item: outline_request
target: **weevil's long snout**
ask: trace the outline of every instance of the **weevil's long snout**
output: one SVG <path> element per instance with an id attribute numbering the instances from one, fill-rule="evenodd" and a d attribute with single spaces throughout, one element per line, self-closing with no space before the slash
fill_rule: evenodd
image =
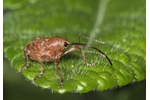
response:
<path id="1" fill-rule="evenodd" d="M 64 53 L 64 55 L 70 52 L 77 50 L 82 47 L 85 46 L 89 48 L 91 48 L 99 52 L 102 56 L 106 58 L 112 67 L 112 62 L 111 61 L 108 57 L 107 55 L 97 48 L 93 46 L 88 44 L 78 43 L 68 43 L 68 45 L 73 45 L 69 50 Z"/>
<path id="2" fill-rule="evenodd" d="M 79 45 L 75 43 L 76 44 L 72 43 L 68 43 L 67 45 L 74 45 L 72 47 L 65 52 L 64 53 L 63 55 L 67 54 L 67 53 L 75 51 L 79 49 L 79 47 L 80 49 L 82 45 Z"/>

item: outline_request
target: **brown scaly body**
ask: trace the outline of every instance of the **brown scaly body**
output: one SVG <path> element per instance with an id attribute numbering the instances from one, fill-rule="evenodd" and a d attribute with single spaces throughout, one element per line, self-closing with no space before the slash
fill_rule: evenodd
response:
<path id="1" fill-rule="evenodd" d="M 41 38 L 37 37 L 35 41 L 30 42 L 24 49 L 25 54 L 27 54 L 28 55 L 30 59 L 39 61 L 40 62 L 46 62 L 53 61 L 60 58 L 63 54 L 64 53 L 67 46 L 64 46 L 64 42 L 68 43 L 69 45 L 69 42 L 65 39 L 55 36 L 56 37 L 48 38 Z"/>

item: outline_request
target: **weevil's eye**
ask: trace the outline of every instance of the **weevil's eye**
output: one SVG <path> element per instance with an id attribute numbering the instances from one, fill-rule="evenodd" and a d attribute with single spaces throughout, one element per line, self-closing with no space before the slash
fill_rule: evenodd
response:
<path id="1" fill-rule="evenodd" d="M 64 47 L 67 47 L 68 43 L 66 42 L 64 42 Z"/>

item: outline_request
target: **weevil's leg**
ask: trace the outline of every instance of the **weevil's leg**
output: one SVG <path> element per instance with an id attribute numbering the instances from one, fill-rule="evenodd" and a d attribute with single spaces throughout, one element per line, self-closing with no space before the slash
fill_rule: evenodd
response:
<path id="1" fill-rule="evenodd" d="M 74 45 L 67 51 L 62 55 L 64 55 L 70 52 L 77 50 L 79 50 L 80 47 L 81 51 L 84 61 L 84 63 L 88 65 L 89 66 L 94 66 L 96 64 L 92 63 L 94 64 L 87 63 L 86 58 L 82 45 L 78 44 L 80 45 Z"/>
<path id="2" fill-rule="evenodd" d="M 25 66 L 19 69 L 18 71 L 21 72 L 26 69 L 29 65 L 28 59 L 28 55 L 24 49 L 24 53 L 26 62 Z"/>
<path id="3" fill-rule="evenodd" d="M 57 58 L 54 62 L 54 63 L 56 67 L 56 71 L 58 75 L 59 79 L 59 88 L 63 87 L 63 83 L 62 80 L 63 82 L 62 77 L 61 75 L 58 67 L 60 60 L 58 59 Z"/>
<path id="4" fill-rule="evenodd" d="M 81 46 L 81 51 L 84 61 L 85 65 L 87 63 L 85 54 L 83 48 Z"/>
<path id="5" fill-rule="evenodd" d="M 81 52 L 84 60 L 84 64 L 88 65 L 89 66 L 94 66 L 96 64 L 94 63 L 89 63 L 86 61 L 86 57 L 84 52 L 83 47 L 79 47 L 81 48 Z"/>
<path id="6" fill-rule="evenodd" d="M 34 79 L 37 79 L 41 77 L 43 73 L 43 62 L 40 62 L 40 72 L 37 76 L 36 75 Z"/>

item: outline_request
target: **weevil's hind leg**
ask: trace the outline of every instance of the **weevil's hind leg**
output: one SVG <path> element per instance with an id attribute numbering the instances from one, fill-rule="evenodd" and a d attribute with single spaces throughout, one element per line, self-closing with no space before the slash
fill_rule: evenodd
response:
<path id="1" fill-rule="evenodd" d="M 79 47 L 81 48 L 81 52 L 84 60 L 84 64 L 88 65 L 89 66 L 94 66 L 96 64 L 94 63 L 89 63 L 86 61 L 86 57 L 84 52 L 83 47 Z"/>
<path id="2" fill-rule="evenodd" d="M 56 71 L 58 75 L 59 79 L 59 88 L 63 87 L 63 83 L 62 80 L 63 82 L 62 77 L 61 75 L 58 67 L 60 60 L 58 59 L 57 58 L 54 62 L 56 67 Z"/>
<path id="3" fill-rule="evenodd" d="M 25 66 L 19 69 L 18 71 L 21 72 L 26 69 L 29 65 L 29 63 L 28 59 L 29 59 L 28 55 L 24 49 L 24 53 L 26 62 Z"/>
<path id="4" fill-rule="evenodd" d="M 40 62 L 40 72 L 37 76 L 36 75 L 34 79 L 36 79 L 40 78 L 43 74 L 43 62 Z"/>

